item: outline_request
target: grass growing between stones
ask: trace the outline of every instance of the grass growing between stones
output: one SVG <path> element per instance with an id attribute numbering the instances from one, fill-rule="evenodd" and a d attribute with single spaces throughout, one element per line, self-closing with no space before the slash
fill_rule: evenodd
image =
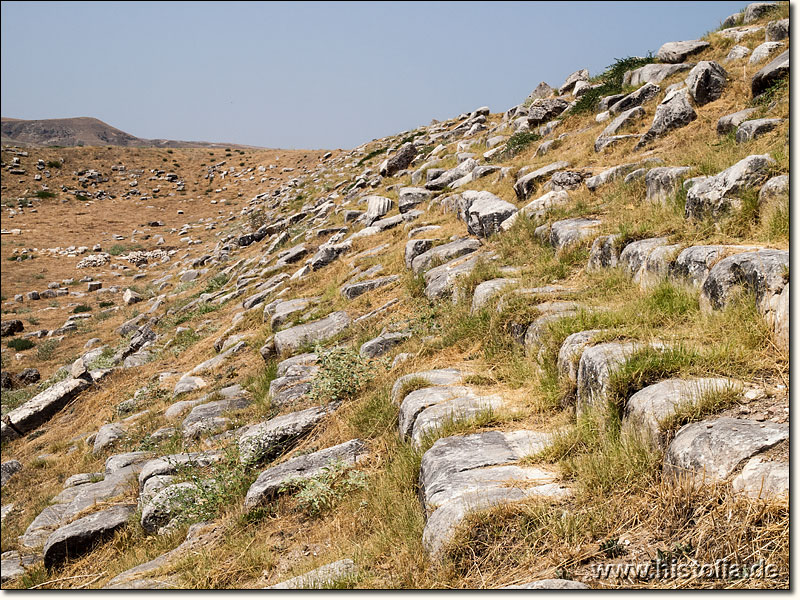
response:
<path id="1" fill-rule="evenodd" d="M 705 391 L 696 398 L 677 406 L 670 416 L 658 423 L 662 431 L 676 431 L 684 425 L 702 420 L 705 416 L 716 414 L 740 401 L 741 394 L 733 385 L 719 389 Z"/>
<path id="2" fill-rule="evenodd" d="M 727 589 L 782 588 L 788 584 L 788 500 L 756 501 L 733 495 L 724 486 L 695 488 L 659 481 L 657 476 L 650 487 L 636 491 L 621 487 L 612 494 L 581 495 L 559 504 L 530 501 L 472 515 L 462 524 L 461 533 L 451 545 L 444 567 L 449 577 L 463 587 L 495 587 L 522 583 L 536 579 L 557 577 L 580 579 L 597 588 L 723 588 Z M 738 578 L 690 577 L 676 580 L 652 577 L 657 559 L 668 563 L 674 558 L 682 563 L 714 564 L 718 561 L 753 564 L 761 560 L 775 566 L 778 576 L 774 578 Z M 599 576 L 599 569 L 610 563 L 632 563 L 651 568 L 651 577 L 605 578 Z"/>

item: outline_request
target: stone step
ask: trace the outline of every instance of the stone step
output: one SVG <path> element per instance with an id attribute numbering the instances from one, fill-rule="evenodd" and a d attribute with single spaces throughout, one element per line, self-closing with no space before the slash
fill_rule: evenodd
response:
<path id="1" fill-rule="evenodd" d="M 668 447 L 664 457 L 663 468 L 665 475 L 673 479 L 685 479 L 696 485 L 720 483 L 731 478 L 740 467 L 744 467 L 733 481 L 733 489 L 755 497 L 764 497 L 788 493 L 788 464 L 781 461 L 752 460 L 765 451 L 784 441 L 789 439 L 789 423 L 782 424 L 726 417 L 709 419 L 686 425 L 679 430 Z"/>
<path id="2" fill-rule="evenodd" d="M 534 497 L 549 498 L 562 498 L 570 492 L 557 482 L 557 473 L 543 469 L 516 465 L 520 460 L 545 448 L 551 441 L 550 434 L 523 430 L 508 432 L 494 431 L 439 439 L 422 457 L 419 479 L 420 495 L 427 518 L 423 536 L 423 544 L 427 552 L 438 559 L 452 540 L 458 526 L 469 513 Z"/>

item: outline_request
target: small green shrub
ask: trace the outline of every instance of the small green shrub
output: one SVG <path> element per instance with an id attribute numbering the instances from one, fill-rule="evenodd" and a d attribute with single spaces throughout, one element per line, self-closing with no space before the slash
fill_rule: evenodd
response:
<path id="1" fill-rule="evenodd" d="M 36 197 L 40 199 L 50 199 L 55 198 L 57 194 L 56 193 L 49 190 L 40 190 L 35 193 Z"/>
<path id="2" fill-rule="evenodd" d="M 168 508 L 172 514 L 176 514 L 176 525 L 182 525 L 213 520 L 225 509 L 240 502 L 253 480 L 246 467 L 240 464 L 235 453 L 229 451 L 224 459 L 205 470 L 192 466 L 184 466 L 178 469 L 176 481 L 182 480 L 192 483 L 193 487 L 177 491 L 168 501 Z"/>
<path id="3" fill-rule="evenodd" d="M 366 155 L 358 162 L 358 166 L 362 166 L 366 162 L 379 155 L 384 154 L 387 148 L 380 148 L 370 152 Z"/>
<path id="4" fill-rule="evenodd" d="M 520 132 L 511 136 L 506 143 L 506 147 L 504 151 L 495 155 L 503 159 L 508 159 L 518 155 L 519 154 L 534 142 L 540 140 L 541 136 L 537 133 L 533 132 Z"/>
<path id="5" fill-rule="evenodd" d="M 47 361 L 53 358 L 54 352 L 58 345 L 58 341 L 53 339 L 47 340 L 39 345 L 37 348 L 37 359 L 41 361 Z"/>
<path id="6" fill-rule="evenodd" d="M 228 275 L 223 273 L 219 273 L 208 280 L 205 288 L 202 293 L 212 293 L 222 288 L 228 281 Z"/>
<path id="7" fill-rule="evenodd" d="M 7 261 L 14 262 L 22 262 L 29 259 L 34 259 L 36 255 L 26 253 L 18 255 L 14 255 L 7 257 Z"/>
<path id="8" fill-rule="evenodd" d="M 312 388 L 309 396 L 312 401 L 319 402 L 333 402 L 346 400 L 352 398 L 366 386 L 375 376 L 375 370 L 373 364 L 367 359 L 362 357 L 354 350 L 344 347 L 336 347 L 329 350 L 325 350 L 316 345 L 315 351 L 319 358 L 318 364 L 319 369 L 312 382 Z"/>
<path id="9" fill-rule="evenodd" d="M 86 367 L 91 370 L 96 369 L 104 369 L 111 368 L 114 364 L 112 359 L 115 353 L 114 348 L 106 347 L 97 358 L 96 358 Z"/>
<path id="10" fill-rule="evenodd" d="M 138 244 L 130 245 L 118 244 L 114 244 L 109 248 L 108 253 L 113 256 L 118 256 L 123 254 L 132 250 L 141 250 L 142 246 Z"/>
<path id="11" fill-rule="evenodd" d="M 62 167 L 62 163 L 59 161 L 55 160 L 51 160 L 46 162 L 46 166 L 47 168 L 58 169 Z"/>
<path id="12" fill-rule="evenodd" d="M 22 351 L 27 350 L 33 348 L 35 344 L 29 339 L 23 338 L 16 338 L 8 341 L 7 344 L 8 347 L 18 351 Z"/>
<path id="13" fill-rule="evenodd" d="M 99 307 L 101 308 L 105 308 L 109 307 L 114 306 L 114 302 L 110 301 L 103 301 L 99 303 Z"/>
<path id="14" fill-rule="evenodd" d="M 76 306 L 72 311 L 73 314 L 83 313 L 87 312 L 91 312 L 91 307 L 87 305 L 83 304 Z"/>
<path id="15" fill-rule="evenodd" d="M 186 329 L 188 330 L 182 331 L 175 336 L 169 350 L 174 356 L 176 356 L 199 341 L 202 337 L 192 329 Z"/>
<path id="16" fill-rule="evenodd" d="M 601 84 L 597 87 L 588 89 L 568 112 L 575 115 L 586 114 L 596 111 L 599 100 L 606 96 L 624 93 L 623 81 L 625 72 L 656 62 L 651 52 L 645 57 L 631 57 L 618 59 L 603 72 L 592 79 L 596 82 Z"/>
<path id="17" fill-rule="evenodd" d="M 289 480 L 281 486 L 279 492 L 294 492 L 297 505 L 300 510 L 313 517 L 318 516 L 328 511 L 341 501 L 347 493 L 367 487 L 366 475 L 363 471 L 352 469 L 341 461 L 337 461 L 324 468 L 322 473 L 316 477 L 303 479 L 295 478 Z"/>

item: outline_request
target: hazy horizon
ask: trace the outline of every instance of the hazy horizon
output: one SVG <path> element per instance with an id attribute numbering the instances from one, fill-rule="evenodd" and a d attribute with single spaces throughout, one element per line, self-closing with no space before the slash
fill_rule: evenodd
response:
<path id="1" fill-rule="evenodd" d="M 227 143 L 279 148 L 351 148 L 371 140 L 447 118 L 486 105 L 495 113 L 520 103 L 541 80 L 557 87 L 573 71 L 587 67 L 593 76 L 617 58 L 654 52 L 665 42 L 699 37 L 746 4 L 738 1 L 704 2 L 388 3 L 296 3 L 2 2 L 2 117 L 22 119 L 93 117 L 138 137 Z"/>

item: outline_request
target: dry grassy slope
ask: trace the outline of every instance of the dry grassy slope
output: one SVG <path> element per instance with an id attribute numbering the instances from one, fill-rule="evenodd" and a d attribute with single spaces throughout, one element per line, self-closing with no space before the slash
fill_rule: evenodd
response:
<path id="1" fill-rule="evenodd" d="M 672 587 L 676 582 L 593 581 L 590 568 L 605 559 L 608 540 L 620 540 L 626 548 L 625 561 L 646 562 L 661 552 L 689 552 L 696 560 L 768 560 L 781 566 L 781 578 L 763 581 L 679 581 L 684 587 L 785 587 L 788 583 L 788 503 L 751 501 L 732 495 L 726 486 L 699 491 L 677 488 L 660 479 L 659 457 L 573 428 L 574 413 L 560 404 L 560 384 L 510 341 L 506 326 L 531 317 L 531 304 L 519 301 L 503 314 L 469 315 L 469 304 L 431 303 L 420 295 L 419 282 L 404 270 L 403 253 L 408 229 L 398 227 L 354 242 L 352 250 L 330 265 L 290 284 L 286 297 L 322 296 L 308 320 L 339 309 L 358 316 L 399 297 L 392 310 L 353 328 L 333 341 L 357 348 L 387 326 L 411 326 L 415 335 L 392 353 L 409 352 L 413 358 L 392 370 L 376 364 L 376 378 L 305 439 L 291 455 L 362 437 L 370 446 L 366 489 L 353 491 L 320 516 L 310 516 L 286 495 L 262 513 L 248 514 L 242 507 L 243 493 L 260 469 L 238 475 L 243 483 L 215 516 L 218 534 L 201 553 L 189 554 L 156 571 L 154 577 L 181 587 L 262 587 L 341 558 L 354 558 L 362 575 L 342 584 L 363 587 L 497 587 L 548 577 L 571 576 L 597 587 Z M 228 191 L 209 191 L 201 164 L 222 160 L 222 151 L 123 149 L 38 149 L 22 161 L 29 173 L 19 181 L 3 174 L 3 202 L 32 195 L 35 159 L 66 161 L 47 184 L 75 186 L 72 171 L 90 166 L 110 175 L 110 165 L 176 171 L 186 183 L 186 192 L 145 201 L 103 200 L 88 206 L 59 198 L 34 203 L 39 212 L 3 217 L 3 229 L 21 228 L 22 235 L 2 237 L 4 311 L 16 312 L 29 329 L 60 326 L 78 297 L 15 305 L 12 295 L 86 273 L 120 286 L 131 282 L 135 267 L 114 278 L 110 269 L 74 271 L 75 258 L 42 256 L 19 263 L 7 259 L 22 248 L 113 243 L 113 232 L 129 237 L 133 228 L 153 235 L 211 218 L 217 221 L 217 230 L 191 229 L 202 245 L 185 247 L 175 235 L 165 235 L 168 246 L 181 249 L 171 262 L 142 270 L 141 289 L 165 273 L 179 274 L 191 259 L 211 251 L 220 233 L 238 234 L 251 228 L 247 216 L 237 216 L 254 195 L 280 189 L 298 170 L 268 182 L 226 180 Z M 522 503 L 473 517 L 442 564 L 428 560 L 420 542 L 424 520 L 416 489 L 420 454 L 397 439 L 396 412 L 387 392 L 400 374 L 461 364 L 475 369 L 477 389 L 505 397 L 511 410 L 454 426 L 443 434 L 500 429 L 568 430 L 563 455 L 530 459 L 557 469 L 575 492 L 572 499 L 556 504 Z M 576 292 L 568 298 L 607 310 L 608 339 L 661 339 L 698 352 L 696 359 L 672 372 L 728 374 L 761 384 L 770 392 L 765 399 L 713 407 L 714 414 L 783 420 L 788 419 L 788 356 L 777 349 L 748 302 L 708 315 L 697 310 L 697 294 L 668 287 L 645 293 L 617 271 L 586 273 L 587 246 L 557 256 L 533 239 L 534 220 L 486 242 L 504 265 L 519 267 L 522 288 L 558 283 Z M 78 438 L 113 420 L 113 407 L 149 383 L 154 391 L 146 399 L 148 414 L 115 451 L 146 447 L 146 434 L 167 423 L 163 415 L 178 376 L 214 354 L 213 344 L 241 310 L 240 297 L 207 314 L 192 313 L 185 323 L 197 334 L 180 353 L 164 348 L 149 364 L 115 374 L 95 391 L 85 393 L 43 428 L 43 433 L 3 446 L 3 460 L 14 457 L 25 466 L 3 490 L 3 503 L 14 502 L 15 510 L 2 524 L 2 551 L 18 548 L 17 537 L 73 473 L 100 471 L 107 453 L 97 458 Z M 788 123 L 745 145 L 715 135 L 716 119 L 749 105 L 749 79 L 758 68 L 741 61 L 727 67 L 732 82 L 719 100 L 697 109 L 699 119 L 634 155 L 630 141 L 597 155 L 591 146 L 603 127 L 591 115 L 566 118 L 551 137 L 572 133 L 545 157 L 535 157 L 536 142 L 502 166 L 536 168 L 561 159 L 592 171 L 650 156 L 694 168 L 692 175 L 714 174 L 750 154 L 770 153 L 777 161 L 774 173 L 788 173 Z M 583 187 L 571 193 L 569 205 L 546 216 L 548 222 L 571 216 L 600 216 L 604 233 L 624 232 L 637 237 L 669 236 L 676 244 L 733 243 L 788 249 L 788 224 L 781 226 L 780 207 L 767 207 L 717 222 L 686 222 L 678 207 L 645 204 L 643 184 L 614 182 L 593 193 Z M 36 568 L 13 586 L 102 587 L 115 575 L 179 545 L 186 528 L 169 535 L 146 536 L 136 522 L 107 543 L 53 573 Z M 309 173 L 300 189 L 282 188 L 280 214 L 287 216 L 328 195 L 340 180 L 354 181 L 369 166 L 375 173 L 383 153 L 357 165 L 372 151 L 398 147 L 407 132 L 334 157 L 319 168 L 320 152 L 250 151 L 227 158 L 230 164 L 306 167 Z M 247 314 L 232 331 L 249 335 L 248 348 L 206 378 L 212 390 L 238 382 L 251 388 L 258 402 L 235 416 L 234 425 L 257 422 L 275 413 L 264 396 L 270 375 L 257 351 L 270 334 L 258 308 Z M 38 360 L 34 348 L 18 359 L 3 347 L 3 368 L 41 367 L 44 377 L 77 354 L 90 336 L 114 346 L 119 339 L 112 330 L 139 308 L 130 307 L 64 338 L 49 361 Z M 402 273 L 401 283 L 346 301 L 338 292 L 352 270 L 352 256 L 388 242 L 388 250 L 357 262 L 361 268 L 383 264 L 382 274 Z M 166 289 L 168 309 L 198 295 L 224 266 L 262 259 L 266 240 L 232 253 L 229 263 L 212 267 L 200 281 Z M 465 226 L 452 215 L 431 207 L 414 225 L 441 225 L 437 238 L 464 235 Z M 583 316 L 553 328 L 544 348 L 547 361 L 567 334 L 599 325 Z M 490 191 L 520 207 L 512 188 L 515 178 L 490 176 L 463 188 Z M 712 33 L 712 47 L 692 59 L 721 61 L 732 44 Z M 340 191 L 336 210 L 322 227 L 342 225 L 344 209 L 361 208 Z M 397 198 L 396 185 L 409 185 L 408 175 L 383 180 L 371 193 Z M 463 283 L 467 289 L 499 275 L 494 266 L 481 267 Z M 764 115 L 788 118 L 788 89 Z M 173 337 L 175 321 L 165 317 L 156 349 Z M 113 177 L 105 187 L 112 193 L 123 194 L 127 184 Z M 488 117 L 498 134 L 510 134 L 498 113 Z M 657 102 L 649 102 L 639 133 L 650 124 Z M 175 439 L 156 446 L 159 455 L 178 450 Z M 301 242 L 308 224 L 304 221 L 289 230 Z M 763 39 L 763 33 L 739 42 L 753 48 Z M 312 251 L 327 238 L 314 235 L 306 242 Z M 206 449 L 209 442 L 185 443 L 183 449 Z M 148 230 L 143 224 L 158 218 L 166 226 Z M 682 77 L 676 76 L 661 83 L 662 90 Z M 454 153 L 457 140 L 448 144 L 447 154 Z M 478 135 L 473 150 L 484 151 Z M 773 451 L 785 457 L 785 443 Z M 291 275 L 302 263 L 284 269 Z M 224 196 L 226 205 L 209 203 Z M 229 210 L 238 218 L 225 223 Z"/>

